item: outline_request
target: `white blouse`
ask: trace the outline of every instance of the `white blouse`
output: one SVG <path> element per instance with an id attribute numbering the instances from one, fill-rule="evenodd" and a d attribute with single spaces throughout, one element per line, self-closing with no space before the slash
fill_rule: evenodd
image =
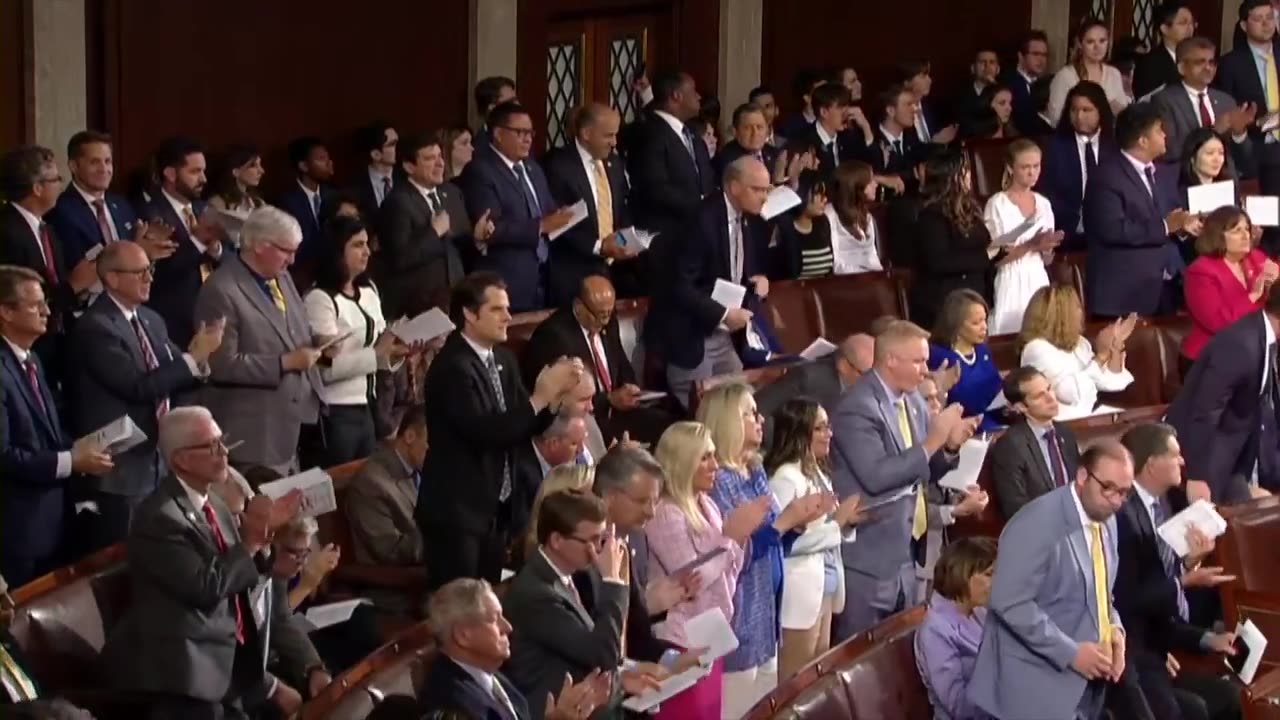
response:
<path id="1" fill-rule="evenodd" d="M 1020 208 L 1010 198 L 1005 190 L 990 196 L 984 209 L 984 223 L 992 238 L 993 243 L 1000 241 L 1004 236 L 1023 226 L 1027 219 Z M 1035 207 L 1031 222 L 1023 231 L 1005 242 L 1006 246 L 1018 245 L 1031 240 L 1037 233 L 1054 230 L 1054 215 L 1050 201 L 1045 196 L 1034 192 Z"/>
<path id="2" fill-rule="evenodd" d="M 1056 126 L 1064 112 L 1067 95 L 1081 80 L 1073 65 L 1068 64 L 1056 73 L 1051 81 L 1049 102 L 1045 114 Z M 1123 79 L 1118 69 L 1110 64 L 1104 64 L 1101 86 L 1109 103 L 1118 103 L 1121 108 L 1128 106 L 1132 101 L 1124 90 Z"/>
<path id="3" fill-rule="evenodd" d="M 843 225 L 832 206 L 828 204 L 824 212 L 830 224 L 834 259 L 833 264 L 833 274 L 840 275 L 882 271 L 878 243 L 878 232 L 875 220 L 871 215 L 867 215 L 867 226 L 862 237 L 858 237 Z"/>
<path id="4" fill-rule="evenodd" d="M 379 295 L 375 287 L 371 284 L 359 287 L 359 303 L 342 294 L 332 295 L 316 287 L 306 294 L 304 302 L 308 323 L 314 335 L 328 337 L 350 332 L 350 336 L 336 344 L 338 350 L 330 365 L 319 370 L 324 385 L 318 391 L 322 401 L 330 405 L 363 405 L 368 403 L 370 388 L 369 377 L 380 369 L 395 371 L 400 362 L 393 366 L 383 363 L 375 352 L 373 345 L 386 328 Z"/>
<path id="5" fill-rule="evenodd" d="M 1089 415 L 1097 405 L 1098 391 L 1114 392 L 1123 390 L 1134 382 L 1134 377 L 1127 368 L 1117 373 L 1097 364 L 1090 341 L 1081 336 L 1072 352 L 1067 352 L 1042 339 L 1031 340 L 1024 348 L 1021 355 L 1021 365 L 1035 367 L 1045 375 L 1054 391 L 1060 405 L 1058 418 L 1069 418 Z"/>
<path id="6" fill-rule="evenodd" d="M 784 560 L 784 580 L 779 622 L 783 628 L 801 630 L 810 629 L 819 618 L 825 581 L 825 557 L 828 551 L 838 552 L 845 537 L 844 531 L 832 516 L 814 520 L 803 528 Z M 770 488 L 780 507 L 786 507 L 793 499 L 815 493 L 833 491 L 828 478 L 820 470 L 817 478 L 809 478 L 803 472 L 799 462 L 781 464 L 769 481 Z M 835 607 L 844 607 L 844 572 L 840 570 L 837 574 L 837 589 L 833 602 Z"/>

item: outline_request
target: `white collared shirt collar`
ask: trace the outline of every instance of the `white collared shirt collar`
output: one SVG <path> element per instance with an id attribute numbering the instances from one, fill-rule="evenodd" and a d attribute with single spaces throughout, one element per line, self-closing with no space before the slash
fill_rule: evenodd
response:
<path id="1" fill-rule="evenodd" d="M 314 211 L 315 205 L 315 200 L 319 193 L 318 189 L 314 191 L 306 187 L 300 178 L 295 181 L 304 193 L 307 199 L 308 204 Z"/>
<path id="2" fill-rule="evenodd" d="M 573 584 L 571 574 L 565 574 L 547 554 L 542 546 L 539 546 L 538 551 L 551 568 L 557 573 L 559 581 L 572 591 L 576 593 L 576 589 Z"/>
<path id="3" fill-rule="evenodd" d="M 1176 48 L 1171 48 L 1166 44 L 1162 44 L 1164 48 L 1176 65 L 1177 63 Z"/>
<path id="4" fill-rule="evenodd" d="M 6 337 L 3 339 L 17 358 L 19 365 L 25 364 L 31 352 L 18 346 Z"/>
<path id="5" fill-rule="evenodd" d="M 73 179 L 71 183 L 72 187 L 80 194 L 87 204 L 88 204 L 92 207 L 95 202 L 101 200 L 105 203 L 105 192 L 96 194 L 85 189 L 77 182 Z"/>
<path id="6" fill-rule="evenodd" d="M 185 228 L 186 226 L 186 218 L 184 210 L 190 210 L 194 215 L 194 210 L 193 205 L 189 202 L 176 198 L 166 190 L 161 189 L 161 193 L 174 211 L 179 223 Z M 202 253 L 205 251 L 204 245 L 192 235 L 188 233 L 192 241 Z"/>
<path id="7" fill-rule="evenodd" d="M 1025 72 L 1023 68 L 1019 66 L 1015 69 L 1019 76 L 1025 80 L 1028 85 L 1034 84 L 1037 79 Z"/>
<path id="8" fill-rule="evenodd" d="M 879 127 L 881 132 L 890 143 L 901 143 L 905 136 L 905 131 L 900 133 L 895 136 L 883 123 Z"/>
<path id="9" fill-rule="evenodd" d="M 512 160 L 501 152 L 496 145 L 491 145 L 491 147 L 496 156 L 500 158 L 507 167 L 509 171 L 515 173 L 515 166 L 521 162 Z"/>
<path id="10" fill-rule="evenodd" d="M 1069 483 L 1069 491 L 1078 514 L 1082 527 L 1085 531 L 1086 543 L 1091 545 L 1092 539 L 1092 534 L 1089 527 L 1097 521 L 1092 520 L 1085 511 L 1081 500 L 1078 493 L 1076 484 L 1073 481 Z"/>
<path id="11" fill-rule="evenodd" d="M 420 192 L 424 199 L 431 200 L 429 199 L 433 194 L 439 200 L 439 187 L 427 188 L 411 178 L 406 178 L 411 185 Z"/>
<path id="12" fill-rule="evenodd" d="M 595 164 L 597 161 L 583 145 L 581 142 L 575 139 L 575 146 L 581 160 L 587 168 L 594 170 Z"/>
<path id="13" fill-rule="evenodd" d="M 654 114 L 662 119 L 676 134 L 683 142 L 684 138 L 685 123 L 677 118 L 673 115 L 662 110 L 655 110 Z"/>
<path id="14" fill-rule="evenodd" d="M 1182 85 L 1194 104 L 1198 107 L 1200 95 L 1204 95 L 1208 102 L 1209 87 L 1207 87 L 1202 90 L 1196 90 L 1183 81 Z M 1209 101 L 1210 110 L 1212 113 L 1212 105 Z"/>
<path id="15" fill-rule="evenodd" d="M 724 194 L 724 200 L 727 211 L 728 222 L 730 226 L 740 221 L 742 216 L 742 212 L 734 208 L 729 198 L 728 194 Z"/>
<path id="16" fill-rule="evenodd" d="M 43 219 L 31 212 L 20 204 L 15 202 L 11 204 L 20 214 L 29 226 L 34 237 L 39 241 L 40 237 L 40 227 L 43 223 Z"/>
<path id="17" fill-rule="evenodd" d="M 492 673 L 473 666 L 450 656 L 450 659 L 454 662 L 476 681 L 486 695 L 493 696 L 493 686 L 497 681 L 496 677 Z"/>
<path id="18" fill-rule="evenodd" d="M 880 383 L 886 394 L 891 404 L 897 404 L 897 402 L 905 397 L 905 393 L 897 391 L 890 387 L 878 371 L 873 368 L 870 372 L 873 374 Z"/>
<path id="19" fill-rule="evenodd" d="M 816 131 L 823 148 L 827 147 L 836 140 L 836 137 L 828 133 L 823 125 L 819 122 L 815 122 L 814 127 Z"/>
<path id="20" fill-rule="evenodd" d="M 124 316 L 126 320 L 131 323 L 137 314 L 136 309 L 128 309 L 113 295 L 109 292 L 106 292 L 107 295 Z"/>
<path id="21" fill-rule="evenodd" d="M 460 333 L 462 338 L 472 349 L 479 357 L 483 363 L 487 364 L 489 358 L 494 354 L 492 348 L 485 348 L 480 345 L 470 338 L 464 333 Z"/>
<path id="22" fill-rule="evenodd" d="M 1135 158 L 1126 151 L 1121 151 L 1126 160 L 1132 165 L 1142 179 L 1145 185 L 1148 181 L 1146 174 L 1146 169 L 1151 167 L 1154 171 L 1154 163 L 1145 163 Z M 1148 187 L 1150 191 L 1154 192 L 1154 187 Z"/>
<path id="23" fill-rule="evenodd" d="M 202 512 L 205 505 L 208 501 L 208 493 L 202 494 L 198 492 L 179 476 L 175 475 L 176 478 L 196 511 Z"/>
<path id="24" fill-rule="evenodd" d="M 1158 499 L 1147 490 L 1139 483 L 1135 481 L 1133 484 L 1133 490 L 1139 497 L 1143 507 L 1154 528 L 1155 520 L 1152 506 Z"/>

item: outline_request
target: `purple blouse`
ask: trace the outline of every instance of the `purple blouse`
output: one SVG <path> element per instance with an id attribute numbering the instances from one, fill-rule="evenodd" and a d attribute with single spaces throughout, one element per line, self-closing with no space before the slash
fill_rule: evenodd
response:
<path id="1" fill-rule="evenodd" d="M 986 608 L 977 608 L 972 616 L 963 614 L 956 604 L 935 592 L 930 599 L 930 605 L 925 618 L 915 637 L 915 653 L 917 668 L 927 689 L 934 712 L 934 720 L 984 720 L 990 717 L 972 704 L 967 697 L 967 686 L 972 674 L 982 638 Z"/>

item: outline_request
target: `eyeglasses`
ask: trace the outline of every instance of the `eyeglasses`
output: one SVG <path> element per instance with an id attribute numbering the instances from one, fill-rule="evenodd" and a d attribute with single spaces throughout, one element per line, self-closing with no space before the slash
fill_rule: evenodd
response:
<path id="1" fill-rule="evenodd" d="M 37 181 L 42 184 L 60 184 L 64 181 L 61 175 L 45 178 L 41 178 Z"/>
<path id="2" fill-rule="evenodd" d="M 278 251 L 288 256 L 292 256 L 296 255 L 299 249 L 298 247 L 288 247 L 282 246 L 273 242 L 269 242 L 269 244 Z"/>
<path id="3" fill-rule="evenodd" d="M 608 538 L 604 533 L 590 538 L 584 538 L 573 535 L 566 536 L 567 539 L 573 540 L 579 542 L 588 547 L 592 547 L 598 551 L 603 549 Z"/>
<path id="4" fill-rule="evenodd" d="M 533 138 L 536 132 L 531 128 L 519 128 L 507 126 L 500 126 L 501 129 L 511 132 L 522 138 Z"/>
<path id="5" fill-rule="evenodd" d="M 149 276 L 154 277 L 155 269 L 155 264 L 153 263 L 140 269 L 114 269 L 110 271 L 123 274 L 142 276 Z"/>
<path id="6" fill-rule="evenodd" d="M 207 442 L 180 447 L 179 450 L 203 450 L 214 456 L 226 456 L 232 448 L 238 447 L 240 443 L 227 444 L 228 435 L 222 435 Z"/>
<path id="7" fill-rule="evenodd" d="M 1088 477 L 1098 483 L 1104 493 L 1117 496 L 1123 499 L 1127 498 L 1132 492 L 1132 484 L 1128 487 L 1122 488 L 1116 484 L 1105 481 L 1100 478 L 1091 471 L 1087 472 Z"/>
<path id="8" fill-rule="evenodd" d="M 282 551 L 298 561 L 304 561 L 308 558 L 312 551 L 311 546 L 301 548 L 280 547 Z"/>

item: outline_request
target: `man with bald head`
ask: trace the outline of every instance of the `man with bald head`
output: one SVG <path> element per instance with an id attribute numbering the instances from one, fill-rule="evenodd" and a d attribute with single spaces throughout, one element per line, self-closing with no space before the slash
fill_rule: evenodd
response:
<path id="1" fill-rule="evenodd" d="M 857 333 L 844 339 L 834 351 L 824 357 L 791 367 L 779 380 L 766 386 L 755 394 L 758 410 L 763 414 L 766 424 L 765 442 L 769 444 L 772 434 L 772 415 L 784 403 L 793 397 L 806 396 L 815 399 L 825 408 L 829 415 L 833 414 L 842 393 L 872 368 L 874 357 L 874 337 L 864 333 Z"/>
<path id="2" fill-rule="evenodd" d="M 629 192 L 622 165 L 615 152 L 620 124 L 618 111 L 599 103 L 589 103 L 580 109 L 575 116 L 575 141 L 552 152 L 546 160 L 549 187 L 557 203 L 565 207 L 581 201 L 586 205 L 588 216 L 585 220 L 558 238 L 551 246 L 550 285 L 552 301 L 556 307 L 566 307 L 578 295 L 582 278 L 594 274 L 609 276 L 615 263 L 633 259 L 640 250 L 635 245 L 627 246 L 617 232 L 631 225 L 627 196 Z"/>
<path id="3" fill-rule="evenodd" d="M 97 257 L 97 269 L 103 292 L 78 321 L 72 339 L 78 383 L 73 414 L 74 435 L 81 438 L 127 415 L 147 439 L 141 444 L 114 455 L 115 469 L 82 485 L 76 497 L 78 536 L 87 544 L 79 550 L 86 553 L 125 539 L 133 509 L 154 489 L 166 470 L 156 451 L 157 423 L 183 393 L 193 390 L 208 373 L 207 360 L 222 342 L 222 322 L 200 325 L 185 352 L 171 341 L 164 320 L 147 305 L 153 280 L 153 264 L 142 246 L 127 240 L 107 244 Z"/>
<path id="4" fill-rule="evenodd" d="M 650 312 L 645 325 L 646 345 L 667 359 L 667 377 L 669 388 L 678 401 L 687 406 L 691 387 L 698 381 L 720 374 L 740 372 L 743 366 L 737 350 L 745 340 L 744 329 L 768 292 L 767 263 L 768 226 L 759 215 L 772 186 L 768 169 L 753 157 L 743 157 L 727 166 L 722 183 L 723 191 L 707 196 L 690 222 L 678 232 L 664 232 L 653 241 L 651 262 L 663 271 L 655 273 Z M 726 306 L 711 298 L 717 280 L 744 287 L 746 294 L 742 306 Z"/>

